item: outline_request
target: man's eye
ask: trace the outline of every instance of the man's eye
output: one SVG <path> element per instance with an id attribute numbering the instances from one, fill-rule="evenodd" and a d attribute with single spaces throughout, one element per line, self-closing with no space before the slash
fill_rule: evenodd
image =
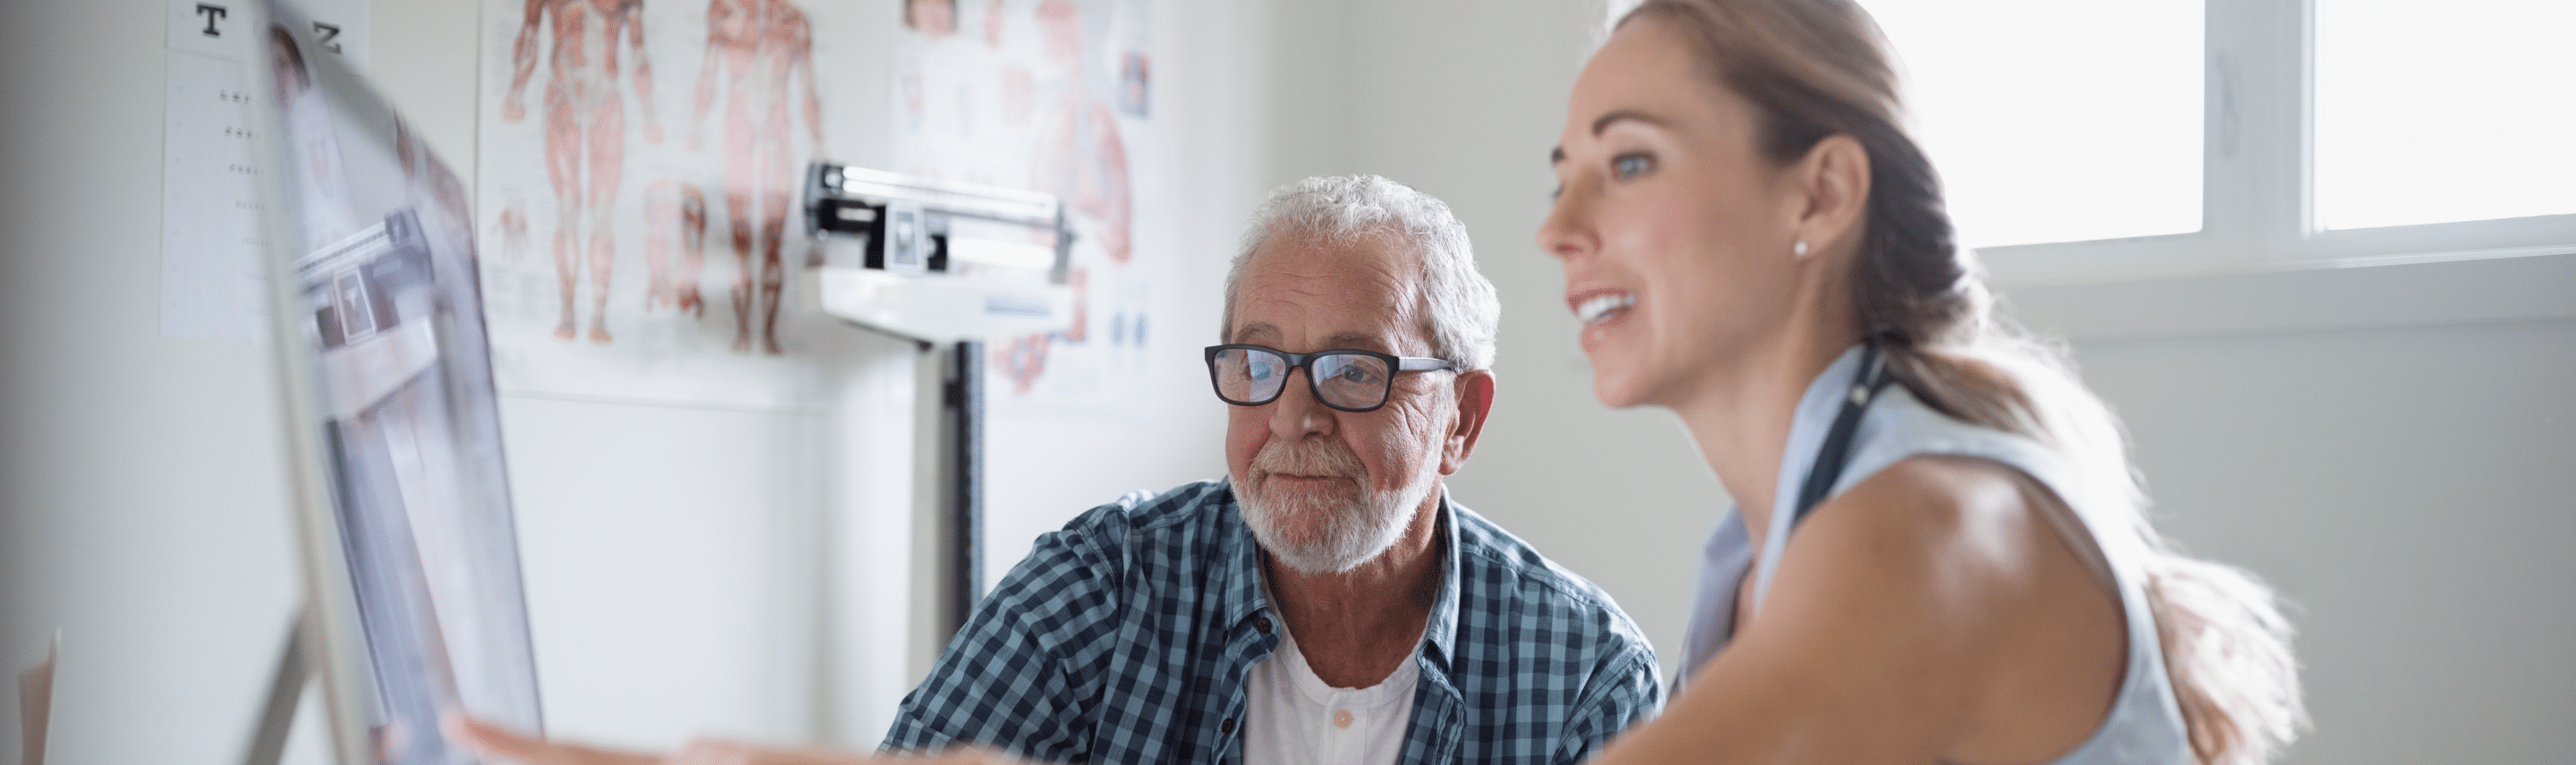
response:
<path id="1" fill-rule="evenodd" d="M 1652 171 L 1655 162 L 1651 156 L 1643 154 L 1623 154 L 1614 158 L 1611 163 L 1614 174 L 1620 177 L 1634 177 Z"/>

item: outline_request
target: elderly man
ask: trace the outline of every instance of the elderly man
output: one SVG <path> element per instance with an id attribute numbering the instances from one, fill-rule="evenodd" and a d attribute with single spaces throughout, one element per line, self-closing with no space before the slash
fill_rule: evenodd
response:
<path id="1" fill-rule="evenodd" d="M 1464 228 L 1440 201 L 1377 176 L 1314 178 L 1275 193 L 1261 209 L 1230 272 L 1221 344 L 1204 352 L 1215 394 L 1229 405 L 1228 480 L 1189 484 L 1150 498 L 1134 493 L 1039 539 L 1032 553 L 1000 583 L 899 711 L 885 747 L 910 751 L 970 742 L 1041 760 L 1111 763 L 1507 762 L 1574 763 L 1659 705 L 1661 690 L 1647 642 L 1608 596 L 1446 496 L 1442 479 L 1466 463 L 1494 397 L 1495 290 L 1474 268 Z"/>
<path id="2" fill-rule="evenodd" d="M 1312 179 L 1276 192 L 1262 208 L 1231 268 L 1221 340 L 1204 353 L 1215 395 L 1231 405 L 1226 448 L 1230 477 L 1103 505 L 1044 537 L 978 608 L 921 685 L 903 701 L 884 747 L 893 752 L 944 750 L 958 760 L 1028 759 L 1101 763 L 1574 763 L 1659 706 L 1662 692 L 1647 641 L 1608 596 L 1448 497 L 1442 482 L 1471 455 L 1492 404 L 1496 293 L 1474 266 L 1464 228 L 1440 201 L 1375 175 Z M 678 761 L 839 762 L 843 757 L 701 741 Z M 570 751 L 486 729 L 475 731 L 487 751 L 547 762 L 613 762 L 553 756 Z"/>

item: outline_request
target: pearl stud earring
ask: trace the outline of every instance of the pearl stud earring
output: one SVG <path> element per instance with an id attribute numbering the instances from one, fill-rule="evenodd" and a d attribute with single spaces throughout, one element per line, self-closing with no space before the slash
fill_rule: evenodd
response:
<path id="1" fill-rule="evenodd" d="M 1809 254 L 1809 246 L 1807 242 L 1803 240 L 1797 240 L 1793 247 L 1793 256 L 1797 258 L 1803 258 Z"/>

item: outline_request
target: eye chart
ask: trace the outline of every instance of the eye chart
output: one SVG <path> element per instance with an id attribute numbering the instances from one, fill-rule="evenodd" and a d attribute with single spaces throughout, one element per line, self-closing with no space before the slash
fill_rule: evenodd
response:
<path id="1" fill-rule="evenodd" d="M 167 28 L 161 322 L 162 336 L 264 343 L 268 332 L 260 217 L 251 150 L 252 91 L 248 77 L 268 70 L 246 63 L 247 40 L 265 30 L 253 29 L 246 3 L 233 0 L 169 0 Z M 316 19 L 314 38 L 326 41 L 324 49 L 363 69 L 368 32 L 366 0 L 321 0 L 305 3 Z"/>

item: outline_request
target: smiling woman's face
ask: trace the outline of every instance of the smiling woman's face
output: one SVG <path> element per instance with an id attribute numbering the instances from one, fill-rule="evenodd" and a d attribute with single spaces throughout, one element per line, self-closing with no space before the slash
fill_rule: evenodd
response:
<path id="1" fill-rule="evenodd" d="M 1565 268 L 1567 306 L 1582 320 L 1581 345 L 1592 362 L 1596 396 L 1612 407 L 1681 405 L 1711 375 L 1725 375 L 1785 332 L 1798 282 L 1794 249 L 1801 202 L 1788 167 L 1759 153 L 1758 113 L 1744 98 L 1717 84 L 1683 38 L 1650 18 L 1623 25 L 1590 61 L 1576 84 L 1553 165 L 1560 187 L 1553 211 L 1538 233 L 1539 244 Z"/>

